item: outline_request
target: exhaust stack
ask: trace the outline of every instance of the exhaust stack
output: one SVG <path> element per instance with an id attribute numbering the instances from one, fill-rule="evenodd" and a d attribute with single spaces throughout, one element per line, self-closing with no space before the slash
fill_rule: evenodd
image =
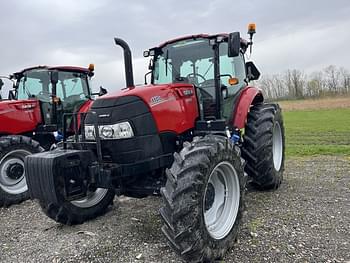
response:
<path id="1" fill-rule="evenodd" d="M 126 86 L 127 88 L 134 87 L 133 70 L 132 61 L 132 57 L 130 48 L 128 44 L 123 40 L 119 38 L 114 38 L 115 44 L 120 46 L 123 48 L 124 54 L 125 73 L 126 82 Z"/>

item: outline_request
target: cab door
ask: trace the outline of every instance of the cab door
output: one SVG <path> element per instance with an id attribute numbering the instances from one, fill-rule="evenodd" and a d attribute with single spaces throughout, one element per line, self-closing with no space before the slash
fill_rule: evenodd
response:
<path id="1" fill-rule="evenodd" d="M 223 118 L 230 122 L 232 118 L 233 114 L 235 101 L 241 90 L 247 86 L 246 80 L 246 73 L 244 57 L 242 53 L 236 57 L 228 57 L 228 49 L 227 42 L 225 42 L 220 44 L 219 49 L 220 58 L 219 59 L 221 80 L 222 98 L 222 114 Z M 229 76 L 237 79 L 238 81 L 236 84 L 232 85 L 229 84 Z"/>
<path id="2" fill-rule="evenodd" d="M 52 96 L 50 88 L 50 78 L 48 70 L 32 70 L 34 71 L 29 71 L 25 73 L 23 77 L 19 81 L 17 91 L 17 100 L 38 100 L 40 108 L 42 119 L 43 124 L 47 125 L 51 125 L 55 124 L 52 119 Z"/>

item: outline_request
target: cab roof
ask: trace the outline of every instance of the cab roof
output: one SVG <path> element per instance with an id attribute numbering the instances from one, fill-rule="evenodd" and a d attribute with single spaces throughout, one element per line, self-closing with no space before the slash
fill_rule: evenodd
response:
<path id="1" fill-rule="evenodd" d="M 162 48 L 167 45 L 173 43 L 184 40 L 191 39 L 202 38 L 206 38 L 208 39 L 220 36 L 226 38 L 230 35 L 227 33 L 223 33 L 211 34 L 206 34 L 202 33 L 204 34 L 197 34 L 184 36 L 172 39 L 162 43 L 158 46 L 154 48 Z M 247 41 L 242 38 L 241 39 L 241 44 L 247 44 Z"/>
<path id="2" fill-rule="evenodd" d="M 14 75 L 22 75 L 24 72 L 37 69 L 56 70 L 62 71 L 77 72 L 82 73 L 86 73 L 86 74 L 90 72 L 88 68 L 79 67 L 75 66 L 39 66 L 41 65 L 37 66 L 26 68 L 21 71 L 14 73 Z"/>

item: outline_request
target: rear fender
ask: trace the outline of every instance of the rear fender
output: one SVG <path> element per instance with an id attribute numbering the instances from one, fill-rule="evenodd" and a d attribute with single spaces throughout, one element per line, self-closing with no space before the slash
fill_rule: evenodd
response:
<path id="1" fill-rule="evenodd" d="M 263 102 L 264 98 L 260 89 L 253 87 L 249 87 L 248 85 L 241 93 L 237 103 L 236 104 L 234 112 L 233 121 L 233 126 L 236 128 L 241 129 L 245 127 L 246 122 L 248 113 L 251 106 L 257 103 Z"/>

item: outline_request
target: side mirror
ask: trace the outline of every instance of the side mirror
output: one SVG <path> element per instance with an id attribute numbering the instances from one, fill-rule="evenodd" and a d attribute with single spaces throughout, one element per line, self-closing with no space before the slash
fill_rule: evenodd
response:
<path id="1" fill-rule="evenodd" d="M 100 89 L 98 94 L 99 96 L 103 96 L 103 95 L 107 94 L 107 89 L 106 89 L 101 86 L 100 85 Z"/>
<path id="2" fill-rule="evenodd" d="M 2 79 L 0 77 L 0 92 L 1 90 L 4 85 L 4 83 Z"/>
<path id="3" fill-rule="evenodd" d="M 255 66 L 253 62 L 249 61 L 250 62 L 246 62 L 246 67 L 247 77 L 249 81 L 254 80 L 258 80 L 260 76 L 260 73 L 256 66 Z"/>
<path id="4" fill-rule="evenodd" d="M 56 71 L 52 71 L 51 74 L 50 79 L 52 84 L 57 84 L 59 79 L 58 76 L 58 72 Z"/>
<path id="5" fill-rule="evenodd" d="M 237 57 L 240 53 L 240 33 L 238 32 L 232 32 L 234 33 L 230 33 L 228 37 L 228 57 Z"/>

